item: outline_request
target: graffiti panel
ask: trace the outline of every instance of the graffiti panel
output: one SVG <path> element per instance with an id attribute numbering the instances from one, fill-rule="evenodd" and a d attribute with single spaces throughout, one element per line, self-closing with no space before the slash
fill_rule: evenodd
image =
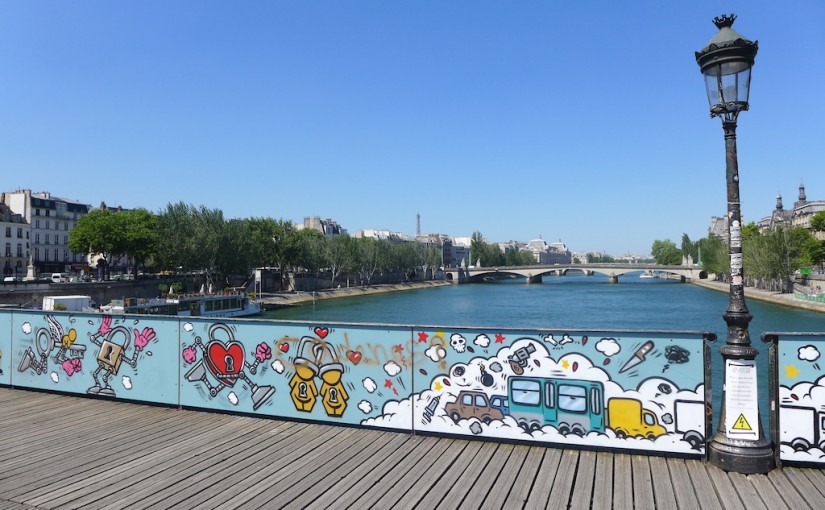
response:
<path id="1" fill-rule="evenodd" d="M 825 349 L 825 333 L 811 334 L 790 334 L 784 333 L 779 335 L 776 351 L 777 357 L 774 368 L 777 378 L 778 417 L 777 440 L 780 446 L 780 459 L 788 461 L 825 464 L 825 365 L 820 355 Z"/>
<path id="2" fill-rule="evenodd" d="M 542 442 L 683 453 L 689 455 L 703 455 L 705 442 L 705 393 L 704 342 L 701 334 L 658 333 L 538 332 L 495 330 L 446 329 L 414 331 L 415 348 L 425 353 L 423 359 L 416 367 L 415 393 L 386 407 L 382 415 L 363 423 L 383 426 L 412 418 L 415 429 L 434 432 Z"/>
<path id="3" fill-rule="evenodd" d="M 356 424 L 375 416 L 392 400 L 411 393 L 413 364 L 410 328 L 386 328 L 331 324 L 291 323 L 252 320 L 216 322 L 209 320 L 193 319 L 182 323 L 181 340 L 182 405 L 283 417 L 351 424 Z M 410 421 L 394 424 L 392 428 L 410 429 Z"/>
<path id="4" fill-rule="evenodd" d="M 11 321 L 12 316 L 11 313 L 0 313 L 0 384 L 8 385 L 11 384 L 11 345 L 12 347 L 11 334 L 12 330 Z"/>
<path id="5" fill-rule="evenodd" d="M 169 404 L 177 403 L 177 372 L 178 330 L 177 321 L 139 316 L 129 316 L 56 312 L 15 312 L 11 329 L 13 338 L 11 380 L 17 386 Z"/>

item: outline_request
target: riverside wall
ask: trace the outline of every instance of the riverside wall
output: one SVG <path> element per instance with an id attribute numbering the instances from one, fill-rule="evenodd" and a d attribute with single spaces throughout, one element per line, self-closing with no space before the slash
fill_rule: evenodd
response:
<path id="1" fill-rule="evenodd" d="M 780 305 L 796 308 L 825 313 L 825 303 L 802 300 L 797 298 L 791 293 L 780 293 L 758 289 L 751 287 L 745 287 L 744 291 L 746 299 L 753 299 Z M 729 283 L 712 280 L 694 280 L 691 283 L 702 287 L 721 292 L 729 293 Z"/>

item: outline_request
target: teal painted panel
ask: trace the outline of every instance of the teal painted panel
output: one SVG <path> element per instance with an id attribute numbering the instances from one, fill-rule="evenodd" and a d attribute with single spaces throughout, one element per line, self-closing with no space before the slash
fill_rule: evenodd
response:
<path id="1" fill-rule="evenodd" d="M 11 384 L 12 348 L 11 334 L 12 330 L 12 320 L 13 312 L 9 311 L 0 311 L 0 384 L 8 385 Z"/>
<path id="2" fill-rule="evenodd" d="M 442 433 L 554 443 L 703 455 L 705 433 L 703 338 L 700 333 L 655 333 L 522 331 L 518 330 L 479 330 L 447 328 L 442 330 L 416 329 L 414 333 L 416 356 L 415 393 L 370 422 L 379 426 L 412 420 L 417 430 Z"/>
<path id="3" fill-rule="evenodd" d="M 192 318 L 182 323 L 181 340 L 181 404 L 187 406 L 335 423 L 358 424 L 378 415 L 381 409 L 408 395 L 412 386 L 411 332 L 409 328 L 376 327 L 332 324 L 295 323 L 251 320 L 219 321 Z M 396 423 L 391 428 L 410 429 L 411 423 Z"/>
<path id="4" fill-rule="evenodd" d="M 178 325 L 177 321 L 143 316 L 117 316 L 83 313 L 23 311 L 15 312 L 12 327 L 12 383 L 18 386 L 176 405 L 178 399 L 177 382 Z"/>
<path id="5" fill-rule="evenodd" d="M 825 333 L 820 334 L 806 335 L 783 334 L 779 337 L 777 366 L 779 410 L 778 427 L 781 459 L 787 461 L 814 463 L 825 465 L 825 365 L 821 356 L 825 348 Z"/>

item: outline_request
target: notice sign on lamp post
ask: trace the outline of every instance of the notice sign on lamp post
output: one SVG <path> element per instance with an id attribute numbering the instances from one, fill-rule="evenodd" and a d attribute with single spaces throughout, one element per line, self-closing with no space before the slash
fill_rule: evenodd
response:
<path id="1" fill-rule="evenodd" d="M 725 426 L 726 434 L 729 438 L 757 440 L 759 436 L 759 413 L 757 399 L 757 368 L 754 360 L 738 359 L 728 359 L 726 363 L 725 392 Z"/>

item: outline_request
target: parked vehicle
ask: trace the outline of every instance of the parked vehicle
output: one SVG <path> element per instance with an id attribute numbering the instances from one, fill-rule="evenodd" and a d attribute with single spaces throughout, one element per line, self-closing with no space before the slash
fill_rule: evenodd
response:
<path id="1" fill-rule="evenodd" d="M 572 433 L 581 437 L 592 431 L 605 432 L 604 388 L 602 382 L 559 378 L 523 377 L 511 377 L 508 381 L 508 397 L 510 414 L 525 431 L 537 430 L 546 425 L 553 425 L 563 436 Z"/>
<path id="2" fill-rule="evenodd" d="M 475 418 L 486 424 L 490 423 L 494 420 L 503 420 L 503 413 L 498 409 L 491 407 L 490 403 L 486 394 L 478 391 L 461 391 L 458 396 L 455 402 L 448 403 L 445 407 L 445 411 L 456 424 L 462 419 L 466 419 Z"/>
<path id="3" fill-rule="evenodd" d="M 57 283 L 68 282 L 69 280 L 69 275 L 62 273 L 52 273 L 50 277 L 51 282 L 53 283 Z"/>
<path id="4" fill-rule="evenodd" d="M 47 311 L 54 311 L 64 307 L 63 311 L 97 311 L 95 303 L 90 296 L 76 295 L 70 296 L 43 296 L 42 310 Z"/>
<path id="5" fill-rule="evenodd" d="M 639 400 L 628 398 L 609 398 L 607 406 L 609 426 L 619 438 L 634 437 L 644 437 L 653 440 L 657 437 L 666 434 L 666 429 L 660 425 L 655 414 L 649 410 L 643 408 Z"/>
<path id="6" fill-rule="evenodd" d="M 677 433 L 683 434 L 682 439 L 690 444 L 694 450 L 699 450 L 705 446 L 705 432 L 706 426 L 704 402 L 698 401 L 676 400 L 674 403 L 674 411 L 675 429 Z"/>
<path id="7" fill-rule="evenodd" d="M 825 451 L 825 412 L 819 411 L 813 408 L 797 406 L 791 406 L 781 405 L 780 410 L 780 443 L 789 445 L 796 451 L 806 451 L 812 448 L 818 448 Z"/>

